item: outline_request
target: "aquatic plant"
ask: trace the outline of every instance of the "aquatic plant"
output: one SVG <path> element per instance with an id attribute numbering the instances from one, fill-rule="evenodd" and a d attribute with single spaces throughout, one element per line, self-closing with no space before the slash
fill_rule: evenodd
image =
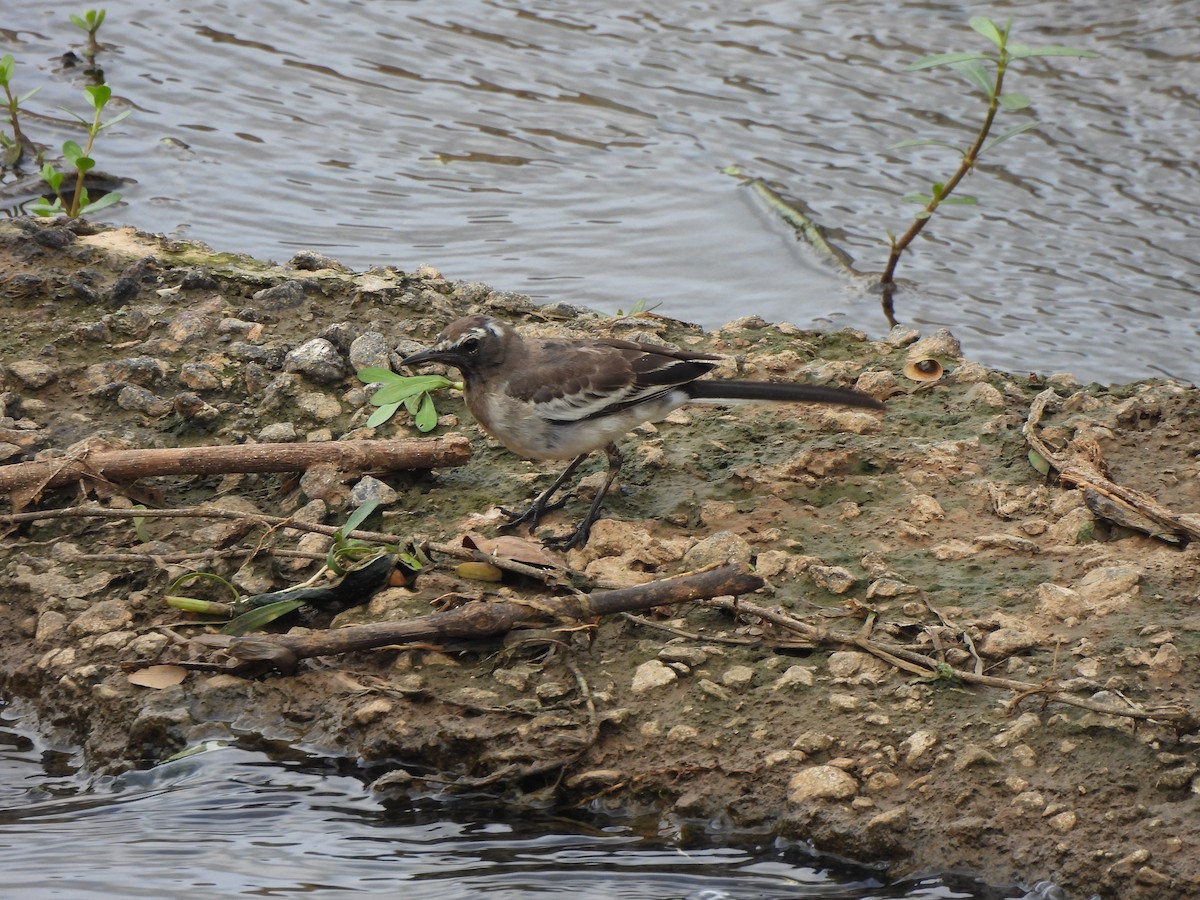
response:
<path id="1" fill-rule="evenodd" d="M 976 197 L 963 195 L 951 196 L 964 178 L 973 170 L 983 155 L 1011 138 L 1040 126 L 1039 120 L 1029 119 L 991 137 L 997 114 L 1027 109 L 1033 101 L 1021 92 L 1004 90 L 1005 78 L 1013 61 L 1039 57 L 1098 57 L 1095 52 L 1064 46 L 1052 45 L 1037 47 L 1009 42 L 1013 21 L 1010 16 L 1003 30 L 984 15 L 969 19 L 970 27 L 993 44 L 995 50 L 942 53 L 924 57 L 908 65 L 906 72 L 947 67 L 966 78 L 971 85 L 983 92 L 987 105 L 983 120 L 970 144 L 961 147 L 940 139 L 918 138 L 901 141 L 891 146 L 891 150 L 922 146 L 934 146 L 948 149 L 960 155 L 959 166 L 946 180 L 932 183 L 928 193 L 918 192 L 905 195 L 904 200 L 921 204 L 908 229 L 898 238 L 888 230 L 890 255 L 879 282 L 885 296 L 885 310 L 894 325 L 890 302 L 895 287 L 894 274 L 901 256 L 942 204 L 977 204 Z"/>

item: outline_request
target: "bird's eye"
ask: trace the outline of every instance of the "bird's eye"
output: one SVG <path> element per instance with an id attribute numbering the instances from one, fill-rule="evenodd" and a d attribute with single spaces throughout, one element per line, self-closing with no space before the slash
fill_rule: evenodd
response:
<path id="1" fill-rule="evenodd" d="M 462 350 L 467 353 L 473 353 L 477 351 L 479 347 L 479 338 L 471 337 L 464 341 L 461 345 Z"/>

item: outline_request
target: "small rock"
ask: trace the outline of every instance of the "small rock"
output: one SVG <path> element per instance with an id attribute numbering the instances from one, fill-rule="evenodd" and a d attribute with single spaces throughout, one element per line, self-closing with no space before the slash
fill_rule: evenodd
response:
<path id="1" fill-rule="evenodd" d="M 1072 589 L 1047 582 L 1038 585 L 1035 594 L 1037 604 L 1036 611 L 1040 614 L 1064 621 L 1070 618 L 1081 618 L 1086 612 L 1086 605 L 1078 592 Z"/>
<path id="2" fill-rule="evenodd" d="M 830 734 L 818 732 L 805 732 L 797 737 L 793 742 L 792 749 L 800 751 L 810 756 L 829 750 L 836 742 L 835 738 Z"/>
<path id="3" fill-rule="evenodd" d="M 1030 630 L 1018 627 L 1002 627 L 984 636 L 977 644 L 977 648 L 980 654 L 992 658 L 1006 658 L 1039 645 L 1041 638 Z"/>
<path id="4" fill-rule="evenodd" d="M 367 503 L 373 502 L 381 506 L 390 506 L 395 504 L 399 498 L 399 494 L 394 489 L 384 482 L 370 475 L 361 478 L 350 491 L 350 505 L 356 508 Z"/>
<path id="5" fill-rule="evenodd" d="M 1105 602 L 1124 594 L 1136 593 L 1141 576 L 1140 571 L 1132 566 L 1107 566 L 1092 570 L 1077 584 L 1076 590 L 1084 602 L 1094 607 L 1106 606 Z"/>
<path id="6" fill-rule="evenodd" d="M 93 635 L 124 629 L 132 620 L 132 613 L 123 601 L 115 599 L 96 602 L 70 624 L 70 631 L 76 635 Z"/>
<path id="7" fill-rule="evenodd" d="M 925 730 L 918 730 L 903 741 L 900 746 L 905 755 L 905 764 L 912 765 L 936 745 L 937 737 L 933 732 Z"/>
<path id="8" fill-rule="evenodd" d="M 67 616 L 60 612 L 52 610 L 44 611 L 38 618 L 35 635 L 35 641 L 39 643 L 51 642 L 67 627 Z"/>
<path id="9" fill-rule="evenodd" d="M 753 683 L 755 676 L 754 670 L 748 666 L 740 665 L 734 665 L 727 669 L 721 676 L 721 683 L 727 687 L 736 688 L 744 688 L 748 687 Z"/>
<path id="10" fill-rule="evenodd" d="M 284 359 L 283 368 L 285 372 L 301 374 L 313 381 L 324 384 L 335 383 L 341 380 L 346 374 L 345 364 L 340 354 L 331 342 L 324 338 L 315 338 L 290 351 Z"/>
<path id="11" fill-rule="evenodd" d="M 659 659 L 666 663 L 679 662 L 693 668 L 703 665 L 709 659 L 706 651 L 698 647 L 681 645 L 667 645 L 661 649 L 657 655 Z"/>
<path id="12" fill-rule="evenodd" d="M 181 384 L 185 387 L 192 390 L 217 390 L 223 387 L 220 377 L 216 369 L 207 363 L 191 362 L 182 364 L 178 377 Z"/>
<path id="13" fill-rule="evenodd" d="M 352 719 L 356 724 L 365 725 L 375 721 L 391 713 L 394 708 L 393 704 L 385 698 L 380 697 L 369 701 L 356 709 L 353 714 Z"/>
<path id="14" fill-rule="evenodd" d="M 153 417 L 162 417 L 171 412 L 172 404 L 145 388 L 134 384 L 125 384 L 119 391 L 117 395 L 117 404 L 120 408 L 135 412 L 140 412 Z"/>
<path id="15" fill-rule="evenodd" d="M 815 585 L 834 594 L 843 594 L 852 588 L 857 581 L 849 570 L 840 566 L 834 566 L 812 565 L 808 570 L 810 576 Z"/>
<path id="16" fill-rule="evenodd" d="M 631 686 L 631 691 L 635 694 L 641 694 L 656 688 L 668 685 L 677 680 L 677 673 L 658 659 L 654 659 L 643 663 L 636 669 Z"/>
<path id="17" fill-rule="evenodd" d="M 268 443 L 287 443 L 294 442 L 297 438 L 297 431 L 294 424 L 290 422 L 278 422 L 263 426 L 258 435 L 259 442 Z"/>
<path id="18" fill-rule="evenodd" d="M 815 680 L 812 668 L 798 665 L 792 665 L 782 675 L 771 684 L 771 691 L 777 691 L 798 686 L 809 687 L 813 686 Z"/>
<path id="19" fill-rule="evenodd" d="M 300 487 L 303 493 L 310 498 L 322 500 L 327 503 L 337 503 L 343 494 L 343 487 L 341 483 L 341 474 L 334 463 L 319 463 L 308 468 L 300 478 Z"/>
<path id="20" fill-rule="evenodd" d="M 57 367 L 41 360 L 18 360 L 8 364 L 7 369 L 22 386 L 30 390 L 36 390 L 46 386 L 56 381 L 59 375 Z"/>
<path id="21" fill-rule="evenodd" d="M 681 743 L 693 742 L 699 737 L 699 731 L 695 727 L 681 724 L 673 727 L 668 731 L 666 736 L 668 740 Z"/>
<path id="22" fill-rule="evenodd" d="M 390 355 L 391 349 L 388 341 L 380 332 L 368 331 L 360 335 L 352 341 L 349 347 L 349 359 L 352 369 L 356 372 L 364 368 L 373 367 L 381 368 L 386 370 L 390 369 Z"/>
<path id="23" fill-rule="evenodd" d="M 744 539 L 730 531 L 721 531 L 713 534 L 695 544 L 683 557 L 683 566 L 688 569 L 699 569 L 715 564 L 738 563 L 749 565 L 753 556 L 750 546 Z"/>
<path id="24" fill-rule="evenodd" d="M 788 801 L 794 804 L 804 804 L 819 800 L 834 799 L 848 799 L 855 796 L 858 790 L 858 783 L 850 774 L 839 768 L 827 765 L 818 765 L 803 770 L 793 775 L 788 784 Z"/>
<path id="25" fill-rule="evenodd" d="M 999 762 L 996 757 L 983 748 L 976 745 L 968 745 L 956 754 L 953 764 L 954 771 L 961 772 L 970 767 L 984 765 L 995 765 Z"/>
<path id="26" fill-rule="evenodd" d="M 329 421 L 336 418 L 342 414 L 342 407 L 340 402 L 335 398 L 319 392 L 306 392 L 296 397 L 296 404 L 299 409 L 317 422 Z"/>
<path id="27" fill-rule="evenodd" d="M 868 831 L 874 830 L 885 829 L 901 832 L 905 831 L 908 826 L 909 814 L 906 806 L 902 805 L 877 814 L 869 820 L 866 827 Z"/>
<path id="28" fill-rule="evenodd" d="M 887 598 L 918 593 L 918 588 L 897 578 L 891 577 L 882 577 L 871 583 L 867 590 L 867 599 L 872 599 L 878 597 Z"/>

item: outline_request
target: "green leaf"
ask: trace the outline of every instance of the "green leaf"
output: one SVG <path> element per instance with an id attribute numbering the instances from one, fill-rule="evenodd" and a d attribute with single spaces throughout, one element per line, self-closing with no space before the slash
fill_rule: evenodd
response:
<path id="1" fill-rule="evenodd" d="M 936 146 L 952 150 L 962 155 L 964 151 L 960 148 L 948 142 L 934 139 L 908 139 L 896 143 L 888 147 L 888 150 L 894 150 L 920 146 Z"/>
<path id="2" fill-rule="evenodd" d="M 1032 102 L 1028 96 L 1020 92 L 1008 92 L 999 96 L 998 100 L 1001 106 L 1008 110 L 1018 110 L 1028 108 Z"/>
<path id="3" fill-rule="evenodd" d="M 981 149 L 979 155 L 981 156 L 997 145 L 1017 135 L 1038 127 L 1041 123 L 1035 120 L 1023 124 L 1008 130 L 987 143 Z"/>
<path id="4" fill-rule="evenodd" d="M 1004 38 L 993 21 L 984 16 L 976 16 L 969 19 L 969 25 L 972 29 L 992 42 L 998 49 L 1003 47 L 1004 43 Z"/>
<path id="5" fill-rule="evenodd" d="M 164 598 L 166 603 L 170 607 L 186 612 L 224 617 L 229 615 L 229 604 L 182 596 L 169 595 Z"/>
<path id="6" fill-rule="evenodd" d="M 393 380 L 398 376 L 389 369 L 385 369 L 380 367 L 366 367 L 357 371 L 357 376 L 362 383 L 367 384 L 379 382 L 389 382 Z"/>
<path id="7" fill-rule="evenodd" d="M 338 530 L 338 534 L 343 537 L 359 527 L 379 505 L 378 500 L 370 500 L 357 507 L 354 511 L 347 519 L 344 525 Z"/>
<path id="8" fill-rule="evenodd" d="M 919 193 L 910 193 L 901 198 L 903 202 L 920 203 L 918 204 L 927 205 L 932 202 L 932 197 Z"/>
<path id="9" fill-rule="evenodd" d="M 224 635 L 241 636 L 251 631 L 256 630 L 285 615 L 305 605 L 305 600 L 281 600 L 264 606 L 255 608 L 234 619 L 225 625 L 221 630 Z"/>
<path id="10" fill-rule="evenodd" d="M 978 198 L 968 195 L 957 195 L 945 198 L 941 202 L 948 204 L 973 205 L 978 203 Z"/>
<path id="11" fill-rule="evenodd" d="M 229 590 L 232 595 L 234 602 L 240 598 L 240 594 L 234 585 L 228 580 L 213 573 L 205 572 L 188 572 L 173 581 L 166 590 L 168 595 L 172 595 L 185 584 L 196 580 L 212 581 Z"/>
<path id="12" fill-rule="evenodd" d="M 64 175 L 55 169 L 53 165 L 49 163 L 45 163 L 42 168 L 41 172 L 41 176 L 56 193 L 61 185 Z"/>
<path id="13" fill-rule="evenodd" d="M 83 18 L 75 14 L 70 14 L 69 18 L 71 22 L 84 31 L 89 31 L 90 29 L 89 25 L 85 22 Z"/>
<path id="14" fill-rule="evenodd" d="M 76 160 L 84 156 L 82 147 L 75 141 L 68 140 L 62 146 L 64 159 L 74 166 Z"/>
<path id="15" fill-rule="evenodd" d="M 14 70 L 15 60 L 11 53 L 3 56 L 0 60 L 0 86 L 7 86 Z"/>
<path id="16" fill-rule="evenodd" d="M 1056 45 L 1040 47 L 1034 47 L 1022 44 L 1013 44 L 1008 47 L 1008 54 L 1015 59 L 1035 57 L 1064 57 L 1087 58 L 1099 58 L 1100 54 L 1095 52 L 1082 49 Z"/>
<path id="17" fill-rule="evenodd" d="M 37 86 L 24 94 L 17 97 L 17 104 L 19 105 L 24 103 L 38 92 L 41 88 L 41 86 Z"/>
<path id="18" fill-rule="evenodd" d="M 95 110 L 101 110 L 111 97 L 112 91 L 108 85 L 90 85 L 84 89 L 88 95 Z"/>
<path id="19" fill-rule="evenodd" d="M 366 423 L 367 427 L 375 428 L 385 423 L 397 412 L 401 405 L 400 401 L 395 403 L 386 404 L 379 407 L 369 416 Z"/>
<path id="20" fill-rule="evenodd" d="M 949 53 L 937 54 L 921 58 L 905 67 L 905 71 L 915 71 L 939 66 L 950 65 L 976 60 L 996 62 L 993 56 L 986 53 L 974 52 L 955 52 Z"/>
<path id="21" fill-rule="evenodd" d="M 990 98 L 994 96 L 995 88 L 994 79 L 985 67 L 978 61 L 969 61 L 951 65 L 955 71 L 961 74 L 969 81 L 978 87 Z"/>
<path id="22" fill-rule="evenodd" d="M 440 375 L 424 375 L 422 376 L 394 376 L 395 380 L 375 392 L 370 401 L 372 405 L 380 406 L 403 401 L 410 396 L 418 395 L 423 392 L 436 390 L 451 385 L 450 380 Z"/>
<path id="23" fill-rule="evenodd" d="M 86 172 L 91 170 L 95 166 L 95 162 L 92 158 L 84 156 L 79 156 L 73 160 L 75 168 L 79 171 Z"/>
<path id="24" fill-rule="evenodd" d="M 1050 463 L 1040 454 L 1033 450 L 1029 450 L 1027 457 L 1030 465 L 1037 471 L 1044 476 L 1049 476 L 1051 469 Z"/>
<path id="25" fill-rule="evenodd" d="M 66 213 L 59 198 L 55 198 L 53 202 L 49 202 L 43 199 L 40 199 L 29 206 L 29 211 L 35 215 L 42 217 L 49 217 Z"/>
<path id="26" fill-rule="evenodd" d="M 79 215 L 82 216 L 93 214 L 116 204 L 121 200 L 121 195 L 116 192 L 110 192 L 80 208 Z"/>
<path id="27" fill-rule="evenodd" d="M 420 408 L 414 415 L 414 421 L 418 430 L 424 433 L 433 430 L 437 424 L 437 412 L 432 398 L 430 394 L 426 393 L 422 397 Z"/>
<path id="28" fill-rule="evenodd" d="M 111 126 L 123 120 L 133 113 L 133 109 L 128 109 L 122 111 L 106 121 L 100 123 L 99 128 L 103 129 Z"/>

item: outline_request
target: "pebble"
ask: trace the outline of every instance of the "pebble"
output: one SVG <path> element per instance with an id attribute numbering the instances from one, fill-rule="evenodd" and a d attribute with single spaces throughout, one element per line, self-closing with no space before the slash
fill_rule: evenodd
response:
<path id="1" fill-rule="evenodd" d="M 687 569 L 699 569 L 716 564 L 737 563 L 749 565 L 753 557 L 753 552 L 748 544 L 742 537 L 729 531 L 719 531 L 701 540 L 684 554 L 682 564 Z"/>
<path id="2" fill-rule="evenodd" d="M 268 443 L 289 443 L 297 440 L 297 431 L 295 425 L 290 422 L 279 422 L 263 426 L 258 435 L 259 442 Z"/>
<path id="3" fill-rule="evenodd" d="M 122 629 L 132 621 L 132 613 L 124 601 L 115 599 L 97 601 L 74 620 L 69 627 L 71 632 L 76 635 L 86 635 L 99 634 Z"/>
<path id="4" fill-rule="evenodd" d="M 320 392 L 306 392 L 295 398 L 296 406 L 314 420 L 320 422 L 333 420 L 342 414 L 342 406 L 338 399 Z"/>
<path id="5" fill-rule="evenodd" d="M 634 694 L 642 694 L 654 689 L 668 685 L 677 680 L 678 676 L 676 672 L 658 659 L 654 659 L 645 662 L 638 666 L 632 679 L 631 690 Z"/>
<path id="6" fill-rule="evenodd" d="M 854 586 L 856 579 L 848 569 L 838 566 L 812 565 L 808 570 L 810 577 L 816 586 L 835 594 L 844 594 Z"/>
<path id="7" fill-rule="evenodd" d="M 776 691 L 791 688 L 798 686 L 805 687 L 811 687 L 815 682 L 814 672 L 812 668 L 798 665 L 793 665 L 784 671 L 771 685 L 771 690 Z"/>
<path id="8" fill-rule="evenodd" d="M 350 491 L 350 505 L 355 508 L 371 502 L 383 506 L 392 506 L 399 500 L 398 492 L 381 480 L 369 475 L 361 478 Z"/>
<path id="9" fill-rule="evenodd" d="M 747 666 L 741 665 L 735 665 L 728 668 L 721 676 L 721 682 L 724 686 L 734 688 L 745 688 L 750 686 L 753 682 L 755 678 L 755 673 L 753 669 Z"/>
<path id="10" fill-rule="evenodd" d="M 314 338 L 291 351 L 284 357 L 283 368 L 286 373 L 298 373 L 313 381 L 324 384 L 336 383 L 346 375 L 345 364 L 340 353 L 330 341 L 324 338 Z"/>
<path id="11" fill-rule="evenodd" d="M 375 331 L 366 331 L 353 340 L 350 344 L 348 354 L 351 367 L 356 372 L 361 369 L 371 367 L 390 369 L 390 345 L 384 335 Z"/>
<path id="12" fill-rule="evenodd" d="M 215 368 L 207 363 L 189 362 L 181 366 L 178 378 L 181 384 L 185 387 L 192 390 L 218 390 L 224 386 Z"/>
<path id="13" fill-rule="evenodd" d="M 911 765 L 917 761 L 936 745 L 937 737 L 933 732 L 925 730 L 918 730 L 902 741 L 900 747 L 905 755 L 904 760 L 906 764 Z"/>
<path id="14" fill-rule="evenodd" d="M 810 767 L 794 774 L 788 783 L 788 801 L 795 804 L 806 804 L 817 800 L 836 799 L 849 799 L 857 794 L 858 784 L 854 777 L 842 769 L 828 765 L 820 765 Z"/>
<path id="15" fill-rule="evenodd" d="M 352 719 L 356 724 L 363 725 L 376 721 L 391 713 L 394 708 L 393 704 L 385 698 L 380 697 L 369 701 L 356 709 L 353 714 Z"/>
<path id="16" fill-rule="evenodd" d="M 38 360 L 19 360 L 7 364 L 7 369 L 22 386 L 30 390 L 36 390 L 53 383 L 58 379 L 59 375 L 57 367 L 46 362 Z"/>
<path id="17" fill-rule="evenodd" d="M 172 404 L 145 388 L 134 384 L 125 384 L 117 395 L 117 405 L 121 408 L 129 411 L 140 412 L 153 417 L 159 417 L 167 415 L 172 410 Z"/>
<path id="18" fill-rule="evenodd" d="M 708 652 L 698 647 L 675 644 L 667 644 L 657 654 L 659 659 L 666 663 L 679 662 L 693 668 L 703 665 L 708 659 Z"/>

